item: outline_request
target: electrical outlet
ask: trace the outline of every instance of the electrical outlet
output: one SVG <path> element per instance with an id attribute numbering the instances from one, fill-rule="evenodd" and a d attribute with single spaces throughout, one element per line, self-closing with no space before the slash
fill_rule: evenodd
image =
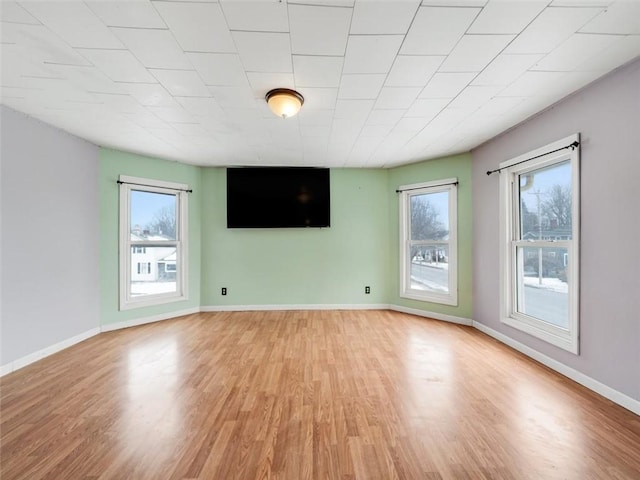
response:
<path id="1" fill-rule="evenodd" d="M 225 296 L 226 294 L 227 296 L 227 289 L 226 287 L 222 287 L 221 291 L 221 295 Z"/>
<path id="2" fill-rule="evenodd" d="M 370 286 L 365 286 L 365 294 L 369 294 L 371 293 Z"/>

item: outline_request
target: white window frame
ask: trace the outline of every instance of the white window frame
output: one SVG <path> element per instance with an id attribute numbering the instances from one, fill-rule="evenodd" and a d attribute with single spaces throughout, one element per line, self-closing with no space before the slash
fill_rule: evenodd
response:
<path id="1" fill-rule="evenodd" d="M 572 353 L 579 354 L 579 275 L 580 192 L 579 148 L 562 148 L 580 140 L 578 133 L 562 139 L 504 162 L 500 163 L 500 203 L 501 221 L 500 256 L 501 287 L 500 292 L 501 322 Z M 542 240 L 528 241 L 518 239 L 519 212 L 518 185 L 517 179 L 520 175 L 566 161 L 570 161 L 572 180 L 572 240 Z M 569 316 L 568 329 L 564 329 L 517 311 L 518 300 L 517 253 L 517 246 L 567 248 L 568 255 L 571 260 L 567 269 L 568 287 L 568 308 Z M 559 149 L 563 149 L 554 153 L 548 153 Z"/>
<path id="2" fill-rule="evenodd" d="M 457 259 L 458 255 L 457 236 L 457 178 L 449 178 L 436 181 L 400 186 L 399 208 L 400 230 L 400 297 L 422 301 L 454 306 L 458 305 Z M 410 237 L 411 219 L 411 211 L 410 207 L 411 197 L 418 195 L 437 193 L 441 192 L 449 192 L 449 240 L 425 240 L 417 243 L 448 245 L 449 281 L 449 290 L 447 294 L 412 289 L 410 276 L 411 268 L 409 255 L 411 248 L 416 242 L 412 242 Z"/>
<path id="3" fill-rule="evenodd" d="M 120 203 L 119 248 L 120 271 L 119 272 L 120 310 L 125 310 L 186 300 L 188 299 L 188 197 L 187 193 L 188 185 L 151 179 L 120 175 Z M 171 246 L 176 245 L 176 260 L 179 272 L 176 276 L 176 292 L 147 295 L 136 297 L 130 296 L 130 287 L 132 267 L 132 247 L 137 246 L 147 247 L 166 246 L 156 241 L 132 241 L 130 229 L 131 191 L 140 191 L 175 195 L 177 203 L 176 240 L 171 242 Z"/>

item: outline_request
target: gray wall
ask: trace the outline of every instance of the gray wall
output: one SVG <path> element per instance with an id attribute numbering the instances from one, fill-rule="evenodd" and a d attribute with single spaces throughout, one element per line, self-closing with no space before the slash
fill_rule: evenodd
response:
<path id="1" fill-rule="evenodd" d="M 98 232 L 99 210 L 97 186 L 98 170 L 98 147 L 3 106 L 0 106 L 0 215 L 1 279 L 0 317 L 1 339 L 0 365 L 4 365 L 99 326 L 99 257 Z"/>
<path id="2" fill-rule="evenodd" d="M 474 319 L 479 322 L 635 399 L 640 400 L 640 84 L 640 60 L 636 60 L 506 133 L 472 151 L 473 160 L 474 236 Z M 576 356 L 501 323 L 499 319 L 499 206 L 498 175 L 487 176 L 485 171 L 496 168 L 500 162 L 576 132 L 581 133 L 581 214 L 580 355 Z"/>

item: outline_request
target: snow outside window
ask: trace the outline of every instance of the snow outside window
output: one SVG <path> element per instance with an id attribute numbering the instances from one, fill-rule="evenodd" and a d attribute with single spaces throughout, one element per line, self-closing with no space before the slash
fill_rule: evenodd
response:
<path id="1" fill-rule="evenodd" d="M 187 233 L 186 223 L 187 219 L 187 185 L 178 184 L 134 177 L 120 176 L 120 249 L 120 310 L 165 303 L 187 299 L 187 263 L 186 259 Z"/>
<path id="2" fill-rule="evenodd" d="M 574 135 L 501 164 L 501 228 L 502 322 L 571 352 L 578 354 L 578 329 L 579 241 L 579 148 L 561 148 L 579 139 Z"/>
<path id="3" fill-rule="evenodd" d="M 401 297 L 450 305 L 457 305 L 457 181 L 456 178 L 400 187 L 400 240 L 401 246 L 400 273 Z"/>

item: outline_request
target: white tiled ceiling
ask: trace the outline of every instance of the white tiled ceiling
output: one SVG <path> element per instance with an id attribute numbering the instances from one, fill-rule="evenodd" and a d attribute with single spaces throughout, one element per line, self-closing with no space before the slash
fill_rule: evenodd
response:
<path id="1" fill-rule="evenodd" d="M 640 0 L 237 0 L 185 1 L 163 0 L 0 1 L 1 103 L 100 145 L 200 165 L 289 165 L 343 167 L 380 167 L 397 165 L 469 150 L 640 55 Z M 281 87 L 296 88 L 306 99 L 297 117 L 283 120 L 272 115 L 263 99 L 267 90 Z"/>

